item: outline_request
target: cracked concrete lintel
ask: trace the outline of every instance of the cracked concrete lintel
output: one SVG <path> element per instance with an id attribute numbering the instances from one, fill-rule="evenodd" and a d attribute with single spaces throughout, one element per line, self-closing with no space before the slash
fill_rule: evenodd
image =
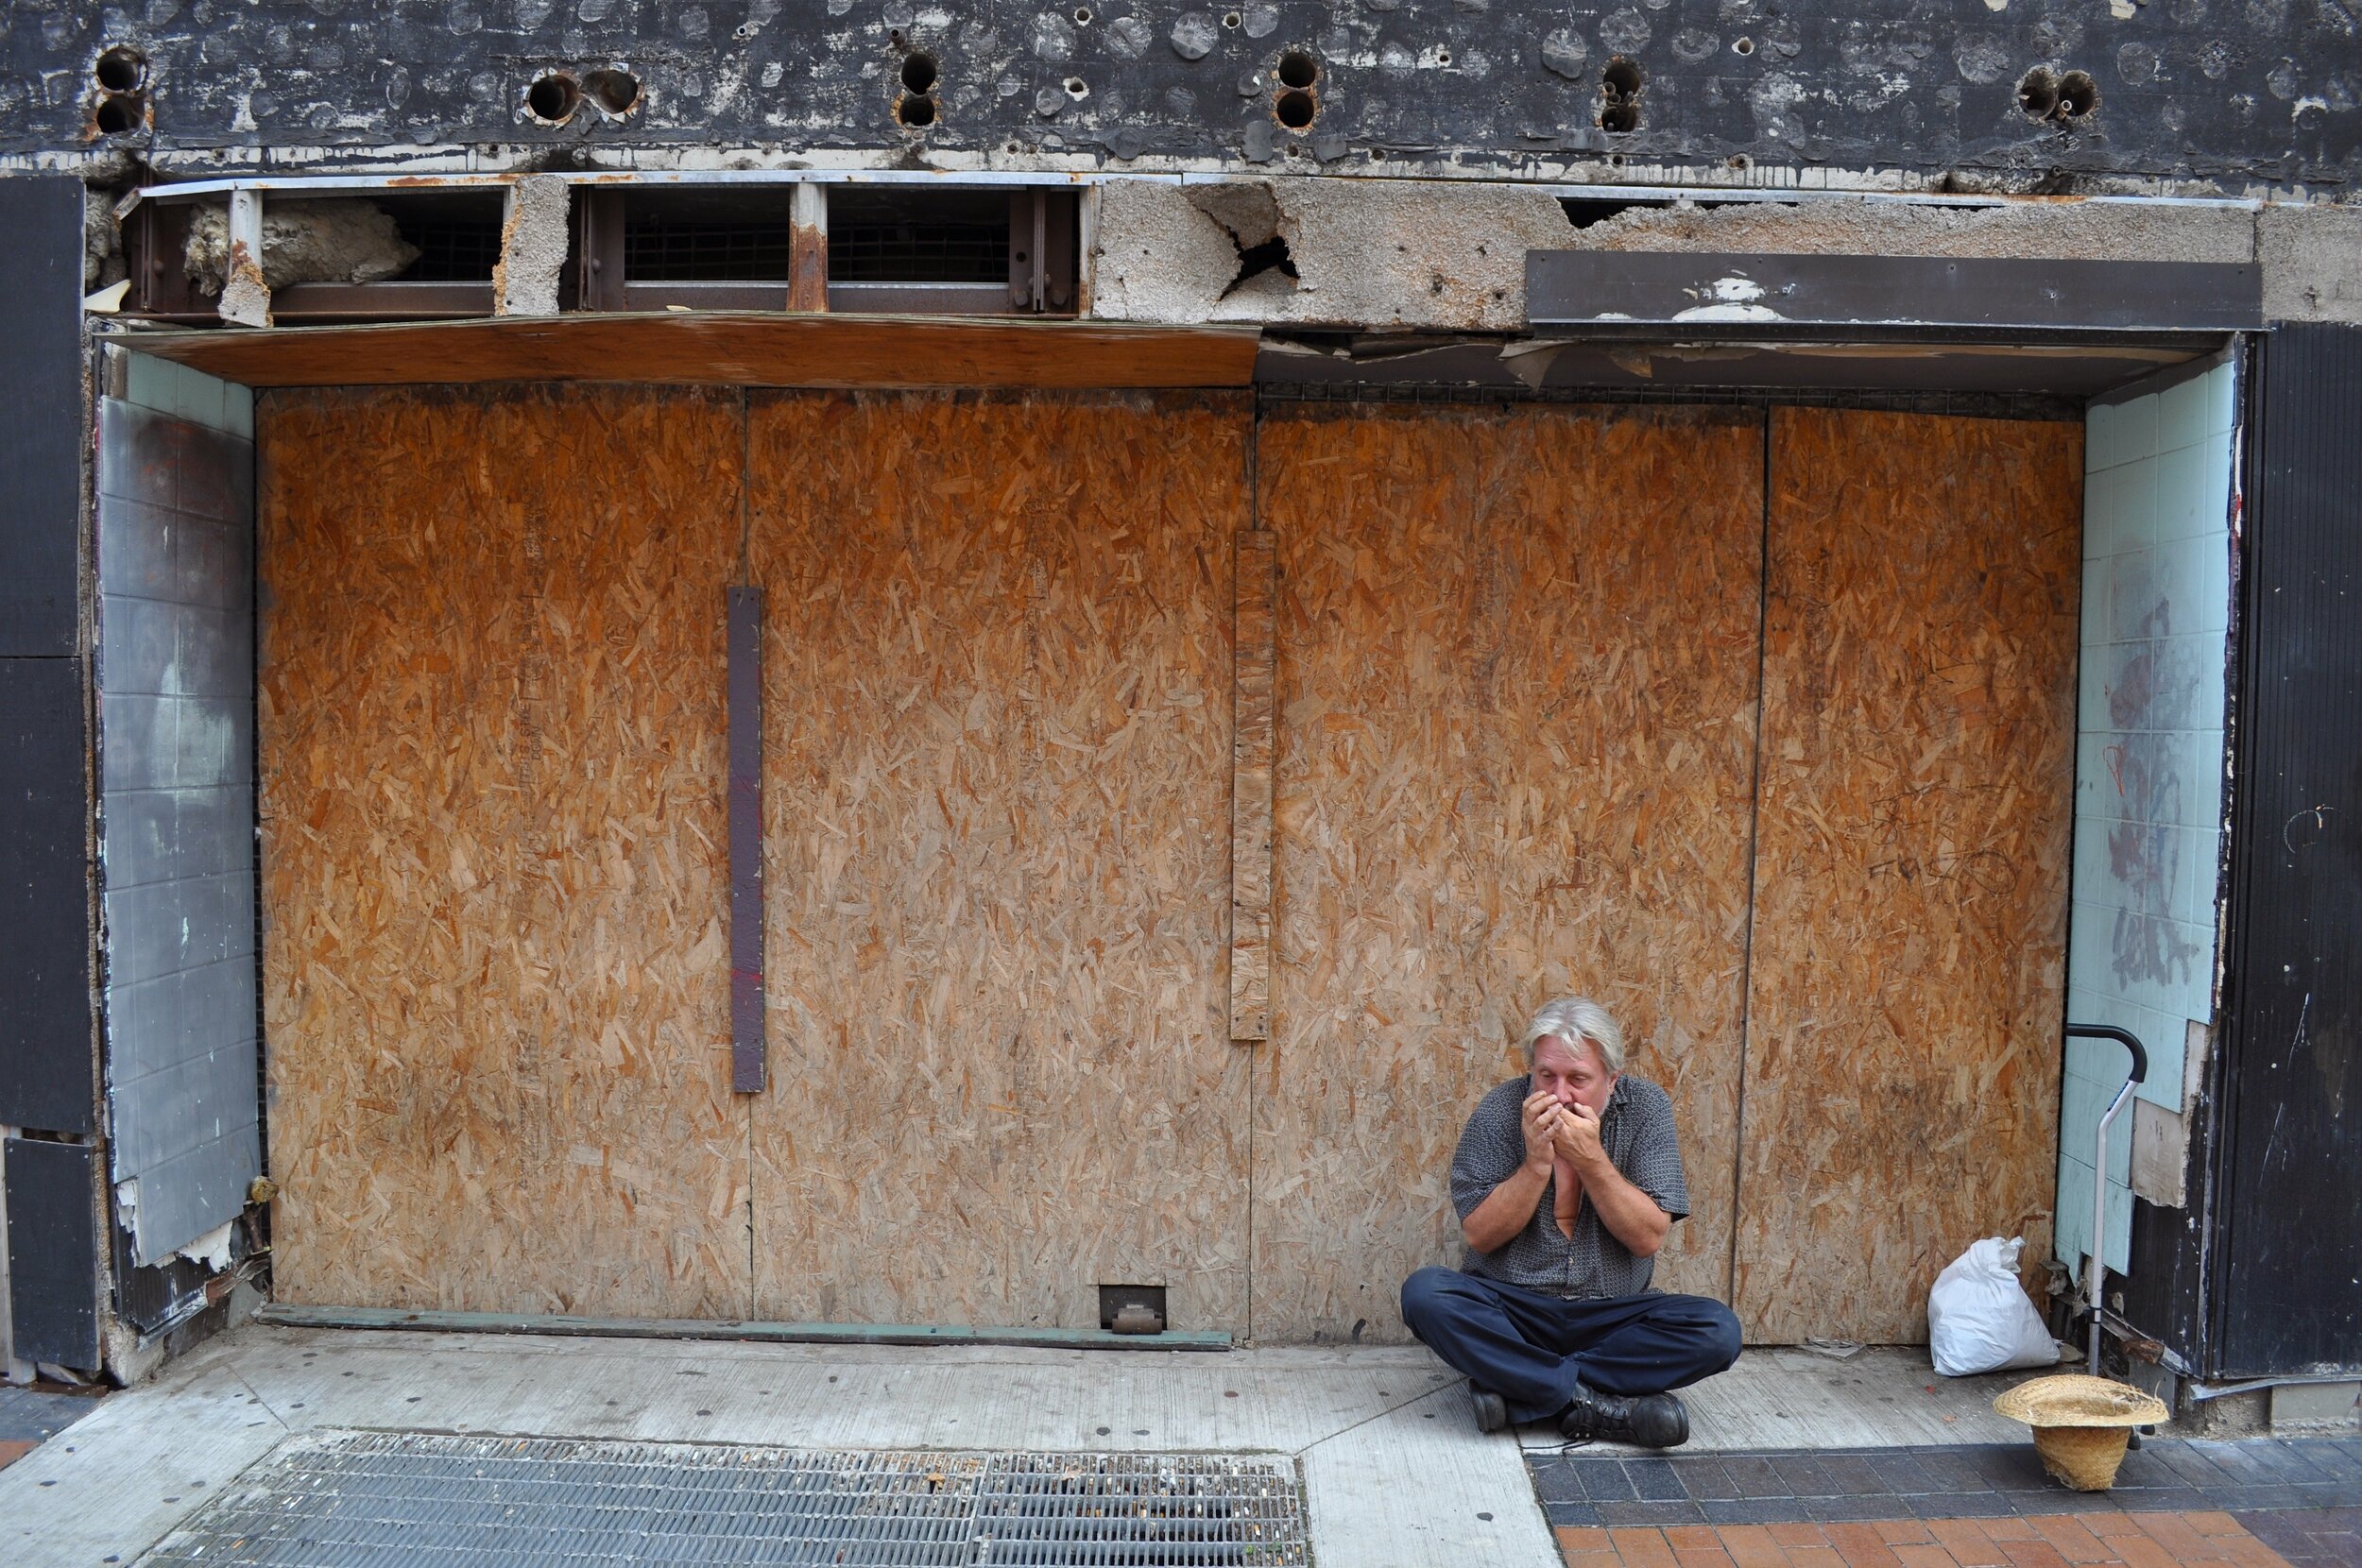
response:
<path id="1" fill-rule="evenodd" d="M 2362 324 L 2362 208 L 2273 205 L 2265 207 L 2256 217 L 2256 252 L 2263 273 L 2265 315 L 2270 320 Z"/>
<path id="2" fill-rule="evenodd" d="M 566 178 L 551 175 L 533 175 L 518 180 L 509 190 L 500 257 L 494 267 L 495 315 L 548 317 L 559 314 L 559 286 L 569 243 L 570 185 Z"/>
<path id="3" fill-rule="evenodd" d="M 1574 232 L 1554 196 L 1525 186 L 1449 187 L 1429 182 L 1284 179 L 1187 187 L 1120 184 L 1104 189 L 1097 242 L 1098 315 L 1104 318 L 1164 322 L 1242 321 L 1346 327 L 1514 331 L 1522 326 L 1524 252 L 1563 243 Z M 1234 291 L 1240 251 L 1275 234 L 1286 241 L 1298 279 L 1265 273 Z"/>
<path id="4" fill-rule="evenodd" d="M 1099 317 L 1175 323 L 1227 321 L 1370 329 L 1515 332 L 1524 327 L 1524 256 L 1529 249 L 1693 250 L 1976 257 L 2262 262 L 2284 272 L 2280 286 L 2292 307 L 2314 296 L 2362 311 L 2362 264 L 2353 263 L 2362 213 L 2350 209 L 2273 209 L 2272 243 L 2259 258 L 2257 216 L 2242 208 L 2062 202 L 1968 208 L 1840 200 L 1635 208 L 1578 230 L 1552 195 L 1533 187 L 1279 177 L 1183 187 L 1119 183 L 1104 190 L 1096 251 Z M 1266 228 L 1286 240 L 1298 281 L 1267 272 L 1234 289 L 1240 249 L 1269 237 Z M 2338 274 L 2344 296 L 2310 280 Z"/>

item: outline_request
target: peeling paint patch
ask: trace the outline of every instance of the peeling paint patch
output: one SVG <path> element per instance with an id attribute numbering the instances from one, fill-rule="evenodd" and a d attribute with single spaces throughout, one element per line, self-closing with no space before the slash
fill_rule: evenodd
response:
<path id="1" fill-rule="evenodd" d="M 1786 318 L 1769 307 L 1757 304 L 1716 304 L 1692 307 L 1675 314 L 1672 320 L 1683 323 L 1754 323 L 1781 321 Z"/>

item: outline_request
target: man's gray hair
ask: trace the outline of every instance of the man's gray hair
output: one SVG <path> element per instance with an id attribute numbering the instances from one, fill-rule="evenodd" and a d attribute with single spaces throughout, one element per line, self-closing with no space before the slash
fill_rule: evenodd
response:
<path id="1" fill-rule="evenodd" d="M 1570 1050 L 1579 1050 L 1582 1040 L 1591 1041 L 1609 1073 L 1620 1073 L 1625 1059 L 1622 1032 L 1606 1010 L 1587 997 L 1572 997 L 1555 999 L 1546 1004 L 1532 1016 L 1520 1042 L 1531 1068 L 1538 1044 L 1545 1038 L 1556 1038 Z"/>

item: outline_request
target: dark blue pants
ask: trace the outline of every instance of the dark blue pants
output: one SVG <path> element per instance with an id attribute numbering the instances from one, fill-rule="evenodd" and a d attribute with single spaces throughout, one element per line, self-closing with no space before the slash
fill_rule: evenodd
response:
<path id="1" fill-rule="evenodd" d="M 1603 1392 L 1635 1397 L 1686 1386 L 1731 1367 L 1740 1352 L 1740 1327 L 1727 1305 L 1708 1298 L 1653 1292 L 1613 1298 L 1567 1300 L 1449 1269 L 1429 1266 L 1412 1273 L 1402 1287 L 1402 1315 L 1414 1335 L 1475 1386 L 1503 1394 L 1514 1422 L 1540 1421 L 1555 1415 L 1571 1400 L 1576 1380 Z"/>

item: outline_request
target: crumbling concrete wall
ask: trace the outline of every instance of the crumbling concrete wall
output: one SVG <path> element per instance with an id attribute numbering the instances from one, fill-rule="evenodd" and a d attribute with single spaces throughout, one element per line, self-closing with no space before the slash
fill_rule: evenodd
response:
<path id="1" fill-rule="evenodd" d="M 493 272 L 496 315 L 552 315 L 558 314 L 560 283 L 569 245 L 570 186 L 563 178 L 544 175 L 524 177 L 512 187 L 503 231 L 502 253 Z"/>
<path id="2" fill-rule="evenodd" d="M 355 199 L 271 201 L 264 207 L 261 281 L 271 290 L 310 281 L 373 282 L 397 276 L 419 257 L 419 248 L 402 239 L 390 213 L 369 201 Z M 220 296 L 232 273 L 228 206 L 219 202 L 200 204 L 193 213 L 185 255 L 187 275 L 209 296 Z"/>
<path id="3" fill-rule="evenodd" d="M 907 0 L 701 0 L 696 4 L 334 5 L 326 0 L 242 0 L 238 5 L 44 6 L 0 38 L 0 152 L 138 146 L 161 168 L 214 148 L 272 148 L 334 159 L 406 146 L 522 151 L 531 166 L 625 167 L 644 146 L 776 148 L 799 157 L 868 149 L 914 162 L 1078 158 L 1094 166 L 1339 170 L 1376 162 L 1446 176 L 1589 169 L 1571 178 L 1643 178 L 1649 169 L 1736 180 L 1757 169 L 1876 169 L 1901 186 L 2060 192 L 2114 180 L 2245 190 L 2337 187 L 2362 177 L 2362 30 L 2342 0 L 1615 0 L 1560 7 L 1377 0 L 1255 0 L 1233 7 L 916 5 Z M 915 54 L 928 57 L 926 113 L 911 115 L 900 68 Z M 1606 73 L 1620 62 L 1635 90 L 1611 106 Z"/>
<path id="4" fill-rule="evenodd" d="M 1555 196 L 1538 187 L 1290 178 L 1190 187 L 1130 183 L 1106 187 L 1102 194 L 1094 258 L 1095 314 L 1110 319 L 1165 322 L 1222 321 L 1413 330 L 1515 331 L 1523 325 L 1523 262 L 1527 249 L 1565 247 L 1576 232 Z M 1246 252 L 1281 240 L 1292 278 L 1275 263 L 1248 274 Z"/>
<path id="5" fill-rule="evenodd" d="M 2146 261 L 2258 262 L 2266 267 L 2268 313 L 2295 319 L 2362 308 L 2362 210 L 2191 204 L 2042 200 L 1968 207 L 1842 198 L 1635 207 L 1578 229 L 1555 196 L 1540 187 L 1301 178 L 1180 187 L 1127 183 L 1103 191 L 1093 260 L 1096 315 L 1153 322 L 1242 321 L 1287 326 L 1510 332 L 1524 327 L 1524 255 L 1531 248 L 1704 251 L 2115 260 L 2131 268 Z M 1272 264 L 1248 272 L 1249 252 L 1280 239 L 1292 278 Z"/>

